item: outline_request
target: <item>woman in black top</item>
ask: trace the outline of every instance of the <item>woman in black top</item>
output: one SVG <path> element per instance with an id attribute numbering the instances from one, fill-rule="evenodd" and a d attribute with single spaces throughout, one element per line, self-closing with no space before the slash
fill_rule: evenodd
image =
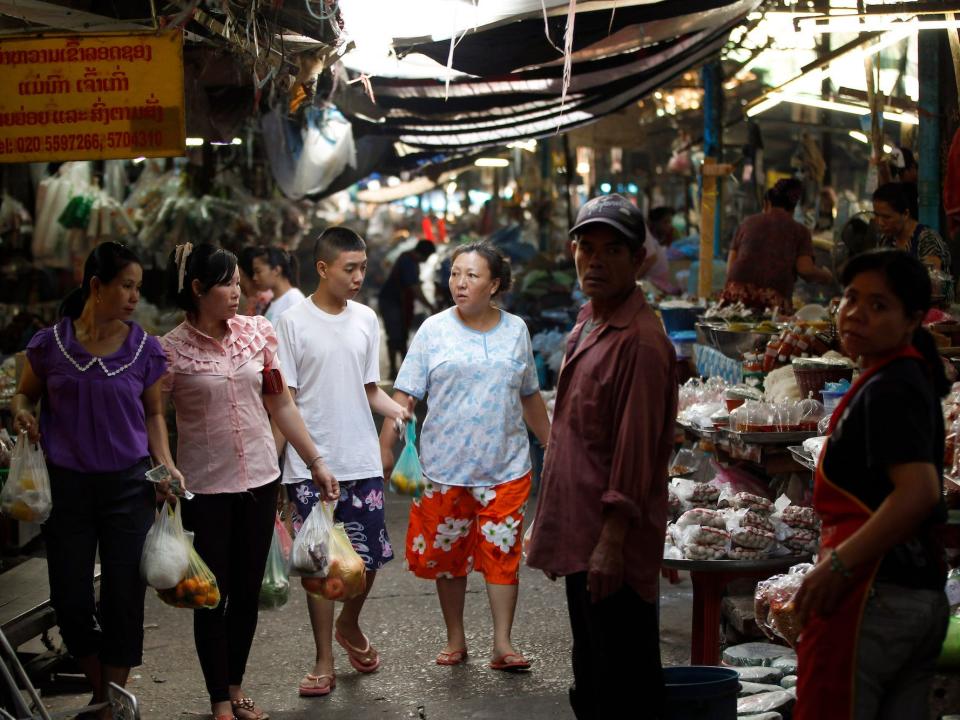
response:
<path id="1" fill-rule="evenodd" d="M 927 693 L 947 626 L 948 608 L 944 591 L 945 569 L 934 529 L 946 518 L 942 497 L 944 429 L 940 399 L 950 388 L 932 338 L 920 324 L 930 305 L 931 288 L 927 270 L 916 258 L 900 250 L 877 250 L 854 257 L 842 271 L 844 293 L 836 324 L 846 353 L 861 360 L 862 374 L 833 414 L 827 443 L 821 456 L 814 489 L 814 506 L 824 525 L 818 565 L 805 577 L 795 602 L 804 624 L 800 639 L 797 720 L 832 718 L 926 718 Z"/>

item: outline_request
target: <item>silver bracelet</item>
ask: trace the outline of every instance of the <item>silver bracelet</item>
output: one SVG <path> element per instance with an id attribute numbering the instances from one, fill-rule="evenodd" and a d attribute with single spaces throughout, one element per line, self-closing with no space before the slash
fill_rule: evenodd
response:
<path id="1" fill-rule="evenodd" d="M 313 467 L 317 462 L 322 460 L 322 455 L 318 455 L 306 466 L 308 470 L 312 470 Z"/>

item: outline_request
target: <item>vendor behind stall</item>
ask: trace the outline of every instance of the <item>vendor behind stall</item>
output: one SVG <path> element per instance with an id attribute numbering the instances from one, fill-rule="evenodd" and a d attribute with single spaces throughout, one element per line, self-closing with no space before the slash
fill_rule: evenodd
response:
<path id="1" fill-rule="evenodd" d="M 946 517 L 943 500 L 944 425 L 940 401 L 950 388 L 932 337 L 920 324 L 931 303 L 931 281 L 925 268 L 906 252 L 884 249 L 856 255 L 843 269 L 844 292 L 836 320 L 845 353 L 861 359 L 862 373 L 834 411 L 815 478 L 814 507 L 823 524 L 818 565 L 805 576 L 795 601 L 800 620 L 798 701 L 793 715 L 795 720 L 873 718 L 926 718 L 930 684 L 947 627 L 948 603 L 943 589 L 946 572 L 936 528 Z"/>
<path id="2" fill-rule="evenodd" d="M 722 295 L 723 301 L 742 302 L 749 307 L 760 308 L 780 307 L 781 311 L 791 312 L 794 283 L 798 274 L 809 282 L 830 283 L 834 278 L 828 269 L 815 267 L 811 233 L 807 228 L 793 219 L 792 215 L 803 191 L 802 182 L 792 178 L 778 181 L 766 194 L 764 212 L 746 218 L 737 230 L 728 256 L 727 279 Z"/>
<path id="3" fill-rule="evenodd" d="M 947 245 L 935 230 L 918 222 L 912 208 L 915 203 L 911 203 L 910 188 L 906 183 L 888 183 L 879 187 L 873 194 L 873 203 L 877 224 L 881 235 L 880 242 L 881 246 L 898 248 L 907 251 L 927 266 L 950 272 L 951 258 Z"/>

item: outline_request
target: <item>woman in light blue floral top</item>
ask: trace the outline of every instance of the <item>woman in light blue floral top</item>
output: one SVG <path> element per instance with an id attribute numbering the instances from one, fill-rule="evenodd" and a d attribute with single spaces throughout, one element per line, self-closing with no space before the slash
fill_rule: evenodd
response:
<path id="1" fill-rule="evenodd" d="M 427 485 L 424 495 L 412 506 L 405 551 L 408 566 L 418 577 L 435 580 L 447 632 L 447 643 L 435 660 L 440 665 L 458 665 L 468 658 L 463 618 L 467 575 L 474 569 L 484 574 L 494 623 L 491 669 L 513 671 L 529 669 L 530 663 L 513 646 L 510 638 L 517 599 L 523 518 L 532 480 L 527 426 L 544 445 L 549 435 L 549 420 L 540 394 L 529 333 L 523 321 L 493 305 L 493 299 L 510 287 L 510 267 L 501 254 L 488 242 L 461 246 L 454 254 L 449 287 L 456 306 L 429 318 L 418 331 L 395 381 L 396 399 L 402 406 L 412 398 L 430 400 L 421 436 L 421 460 Z M 396 433 L 392 423 L 386 422 L 380 436 L 386 475 L 391 471 Z"/>

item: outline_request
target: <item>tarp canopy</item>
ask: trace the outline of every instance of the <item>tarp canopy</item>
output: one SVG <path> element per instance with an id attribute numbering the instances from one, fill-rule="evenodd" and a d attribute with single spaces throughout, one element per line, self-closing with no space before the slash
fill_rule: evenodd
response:
<path id="1" fill-rule="evenodd" d="M 464 75 L 450 79 L 372 77 L 369 82 L 382 117 L 351 116 L 356 132 L 394 137 L 414 152 L 405 156 L 406 161 L 426 160 L 439 154 L 452 155 L 522 139 L 543 137 L 589 123 L 639 99 L 689 69 L 710 59 L 726 42 L 730 31 L 760 4 L 760 0 L 688 0 L 682 3 L 665 0 L 581 13 L 578 3 L 572 47 L 572 71 L 566 97 L 562 99 L 564 61 L 562 47 L 568 16 L 537 16 L 467 32 L 457 39 L 395 46 L 398 57 L 416 54 L 432 59 L 439 67 L 450 60 L 451 42 L 455 45 L 450 63 L 453 70 Z"/>

